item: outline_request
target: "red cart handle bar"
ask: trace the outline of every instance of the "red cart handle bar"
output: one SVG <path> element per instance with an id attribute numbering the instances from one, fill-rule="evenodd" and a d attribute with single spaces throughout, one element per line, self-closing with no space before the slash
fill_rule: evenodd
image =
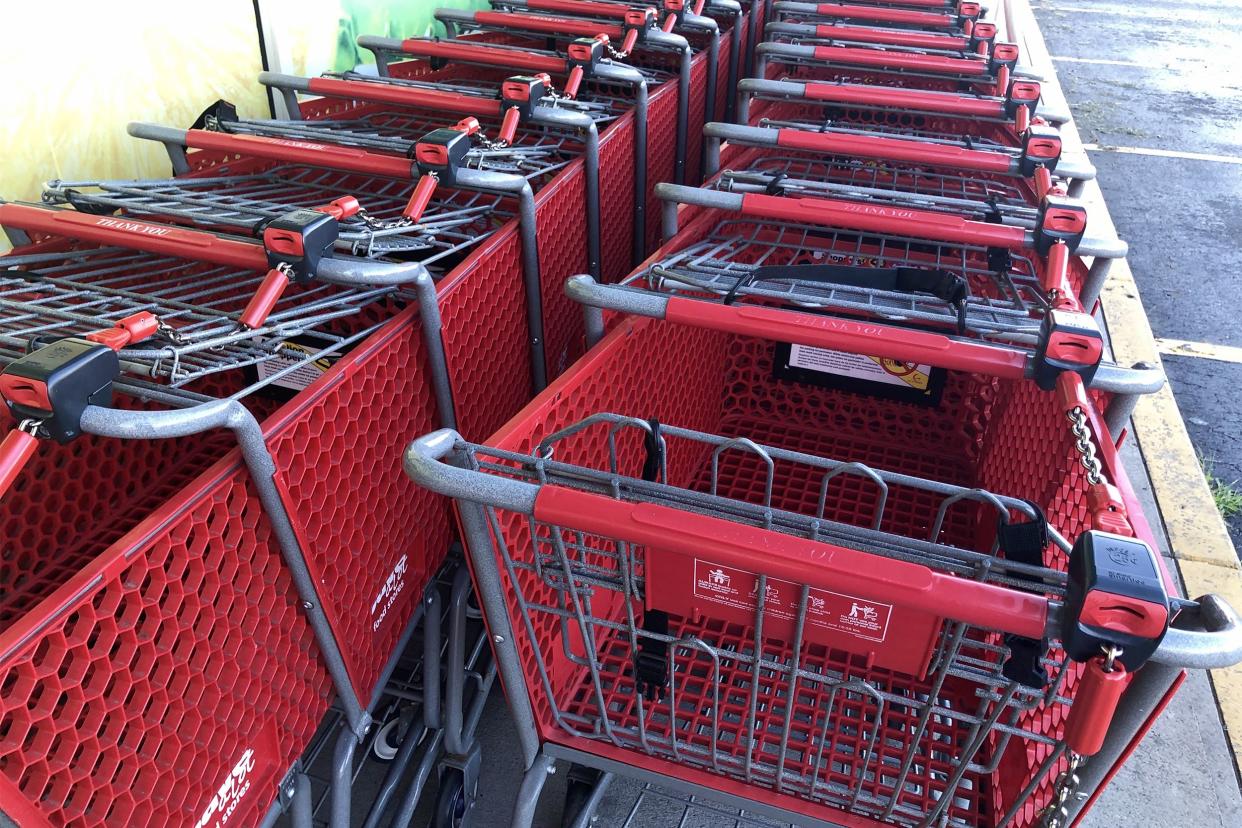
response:
<path id="1" fill-rule="evenodd" d="M 797 7 L 805 5 L 810 12 L 820 17 L 849 19 L 882 23 L 888 23 L 934 29 L 952 29 L 960 25 L 957 15 L 887 7 L 839 4 L 800 4 L 791 4 Z"/>
<path id="2" fill-rule="evenodd" d="M 554 35 L 581 37 L 592 37 L 598 34 L 604 34 L 615 40 L 623 40 L 627 35 L 624 27 L 605 24 L 579 18 L 546 16 L 513 12 L 494 12 L 480 11 L 473 14 L 473 20 L 482 25 L 511 30 L 516 29 L 532 31 Z"/>
<path id="3" fill-rule="evenodd" d="M 524 52 L 513 49 L 498 49 L 490 44 L 455 40 L 449 41 L 411 38 L 399 42 L 399 52 L 418 58 L 437 58 L 489 66 L 518 69 L 526 71 L 565 74 L 570 71 L 570 62 L 565 58 Z"/>
<path id="4" fill-rule="evenodd" d="M 749 570 L 754 569 L 756 550 L 762 550 L 763 572 L 769 576 L 825 590 L 838 590 L 844 577 L 859 597 L 953 619 L 974 626 L 1040 640 L 1051 632 L 1052 603 L 1045 597 L 945 574 L 912 562 L 884 559 L 882 566 L 874 555 L 821 541 L 814 541 L 657 504 L 619 501 L 606 496 L 554 485 L 543 485 L 534 501 L 533 517 L 539 521 L 609 537 L 618 537 L 647 548 L 706 558 L 716 562 Z"/>
<path id="5" fill-rule="evenodd" d="M 876 44 L 951 51 L 964 51 L 970 48 L 970 39 L 954 35 L 845 25 L 819 24 L 814 27 L 816 38 L 842 40 Z"/>
<path id="6" fill-rule="evenodd" d="M 628 12 L 635 8 L 651 9 L 652 14 L 658 10 L 654 7 L 636 2 L 633 6 L 583 0 L 522 0 L 517 6 L 536 11 L 543 11 L 574 16 L 580 15 L 614 19 L 625 19 Z"/>
<path id="7" fill-rule="evenodd" d="M 776 147 L 843 155 L 949 167 L 965 170 L 1003 174 L 1014 173 L 1015 159 L 1008 154 L 948 145 L 941 145 L 899 138 L 866 135 L 819 133 L 793 129 L 784 128 L 775 130 Z"/>
<path id="8" fill-rule="evenodd" d="M 500 117 L 503 107 L 499 100 L 442 91 L 322 77 L 314 77 L 307 80 L 307 91 L 319 95 L 381 103 L 387 103 L 481 117 Z"/>
<path id="9" fill-rule="evenodd" d="M 782 86 L 796 87 L 801 86 L 801 90 L 791 89 L 796 95 L 798 91 L 808 100 L 877 107 L 907 109 L 962 117 L 1001 120 L 1009 120 L 1016 102 L 1032 110 L 1040 96 L 1040 84 L 1032 81 L 1016 81 L 1011 84 L 1007 98 L 987 97 L 892 87 L 882 87 L 860 84 L 813 82 L 781 82 Z"/>
<path id="10" fill-rule="evenodd" d="M 361 149 L 262 136 L 226 133 L 196 129 L 185 130 L 181 140 L 187 148 L 244 154 L 265 159 L 402 179 L 417 178 L 410 160 L 397 156 L 380 154 Z"/>
<path id="11" fill-rule="evenodd" d="M 217 235 L 213 233 L 113 216 L 98 216 L 75 211 L 12 203 L 0 203 L 0 226 L 9 226 L 30 232 L 51 234 L 93 242 L 107 246 L 114 245 L 156 254 L 197 260 L 254 271 L 268 271 L 268 262 L 263 245 L 241 239 Z"/>
<path id="12" fill-rule="evenodd" d="M 990 65 L 984 60 L 877 50 L 858 47 L 832 46 L 814 46 L 813 59 L 854 66 L 873 68 L 983 77 L 990 75 Z M 774 57 L 779 60 L 781 56 L 778 52 Z"/>

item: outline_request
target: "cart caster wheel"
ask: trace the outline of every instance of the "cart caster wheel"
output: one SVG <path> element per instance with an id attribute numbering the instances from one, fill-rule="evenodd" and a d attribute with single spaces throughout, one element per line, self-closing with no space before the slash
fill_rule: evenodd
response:
<path id="1" fill-rule="evenodd" d="M 468 793 L 465 789 L 464 776 L 461 770 L 454 768 L 445 768 L 441 775 L 433 822 L 434 828 L 464 828 L 470 824 L 470 817 L 474 802 L 474 792 Z"/>
<path id="2" fill-rule="evenodd" d="M 372 743 L 372 750 L 376 758 L 385 762 L 391 761 L 396 755 L 401 745 L 406 738 L 410 738 L 416 735 L 420 743 L 426 734 L 425 729 L 419 728 L 420 733 L 414 734 L 414 725 L 415 712 L 410 706 L 401 710 L 398 715 L 387 722 L 378 730 Z"/>
<path id="3" fill-rule="evenodd" d="M 565 800 L 561 823 L 562 828 L 570 828 L 586 808 L 601 775 L 599 771 L 578 765 L 572 765 L 567 775 Z"/>

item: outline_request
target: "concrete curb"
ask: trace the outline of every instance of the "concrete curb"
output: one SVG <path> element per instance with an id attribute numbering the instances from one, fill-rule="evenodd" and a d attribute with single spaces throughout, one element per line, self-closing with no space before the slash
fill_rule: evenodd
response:
<path id="1" fill-rule="evenodd" d="M 1131 428 L 1141 454 L 1159 513 L 1150 517 L 1161 522 L 1188 596 L 1195 597 L 1211 592 L 1219 595 L 1235 607 L 1242 607 L 1242 568 L 1224 523 L 1217 510 L 1173 394 L 1167 386 L 1158 393 L 1142 398 L 1133 414 Z M 1159 353 L 1130 266 L 1125 260 L 1114 263 L 1101 298 L 1101 310 L 1116 361 L 1120 364 L 1143 362 L 1160 365 Z M 1006 0 L 997 20 L 1020 46 L 1027 63 L 1043 75 L 1044 98 L 1057 109 L 1070 111 L 1054 66 L 1028 0 Z M 1238 777 L 1242 780 L 1242 666 L 1211 672 L 1210 677 Z M 1090 181 L 1081 195 L 1088 205 L 1091 226 L 1098 235 L 1116 231 L 1098 183 Z M 1064 144 L 1073 155 L 1085 152 L 1075 124 L 1071 121 L 1060 128 Z"/>

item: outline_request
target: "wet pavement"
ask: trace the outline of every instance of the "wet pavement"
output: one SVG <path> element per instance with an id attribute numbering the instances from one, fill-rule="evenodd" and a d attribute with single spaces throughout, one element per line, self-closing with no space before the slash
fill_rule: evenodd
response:
<path id="1" fill-rule="evenodd" d="M 1159 338 L 1242 346 L 1242 139 L 1242 0 L 1113 0 L 1034 0 L 1033 6 L 1084 141 L 1097 146 L 1090 154 L 1119 234 L 1131 244 L 1129 258 L 1155 335 Z M 1239 402 L 1242 398 L 1242 364 L 1208 358 L 1163 355 L 1165 369 L 1195 447 L 1224 482 L 1242 480 L 1242 437 L 1239 433 Z M 1186 155 L 1215 155 L 1229 158 L 1162 157 L 1119 149 L 1166 151 Z M 1242 546 L 1242 517 L 1226 519 L 1235 546 Z"/>

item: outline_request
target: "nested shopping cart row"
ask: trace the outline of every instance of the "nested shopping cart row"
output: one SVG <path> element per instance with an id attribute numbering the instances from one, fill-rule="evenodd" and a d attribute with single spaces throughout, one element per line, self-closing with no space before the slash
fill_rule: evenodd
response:
<path id="1" fill-rule="evenodd" d="M 545 338 L 571 344 L 582 336 L 547 324 L 541 281 L 608 263 L 620 274 L 643 255 L 640 171 L 646 139 L 667 151 L 686 140 L 670 115 L 679 108 L 676 60 L 640 70 L 621 65 L 593 22 L 592 32 L 506 60 L 513 46 L 468 44 L 446 68 L 386 61 L 384 77 L 264 78 L 286 101 L 294 120 L 254 120 L 217 106 L 189 131 L 135 125 L 133 134 L 165 142 L 178 179 L 53 182 L 42 205 L 5 204 L 2 221 L 18 249 L 5 259 L 6 387 L 22 455 L 41 444 L 0 502 L 18 544 L 5 626 L 5 808 L 22 822 L 180 823 L 223 813 L 258 821 L 335 693 L 347 725 L 336 750 L 347 755 L 366 731 L 373 693 L 422 613 L 424 589 L 450 545 L 445 504 L 415 495 L 398 468 L 401 443 L 439 422 L 486 434 L 572 357 L 541 358 Z M 331 808 L 348 810 L 348 771 L 341 772 Z M 461 723 L 449 723 L 458 755 L 471 750 Z M 669 43 L 675 37 L 646 24 L 642 42 Z M 324 97 L 298 104 L 299 91 Z"/>
<path id="2" fill-rule="evenodd" d="M 565 288 L 586 313 L 587 355 L 492 437 L 480 442 L 443 429 L 411 443 L 405 469 L 421 485 L 453 497 L 528 770 L 516 802 L 513 824 L 532 825 L 543 784 L 557 761 L 572 763 L 564 824 L 587 824 L 614 782 L 629 777 L 693 804 L 712 799 L 739 813 L 800 825 L 1063 825 L 1093 799 L 1188 668 L 1232 663 L 1242 656 L 1237 616 L 1218 599 L 1178 600 L 1120 461 L 1116 441 L 1137 396 L 1161 387 L 1159 371 L 1111 364 L 1092 312 L 1110 262 L 1127 251 L 1115 237 L 1094 237 L 1085 208 L 1066 195 L 1095 173 L 1085 162 L 1061 158 L 1061 142 L 1038 85 L 972 2 L 777 3 L 751 79 L 739 81 L 738 124 L 707 124 L 706 186 L 658 185 L 666 244 L 617 285 L 578 275 Z"/>

